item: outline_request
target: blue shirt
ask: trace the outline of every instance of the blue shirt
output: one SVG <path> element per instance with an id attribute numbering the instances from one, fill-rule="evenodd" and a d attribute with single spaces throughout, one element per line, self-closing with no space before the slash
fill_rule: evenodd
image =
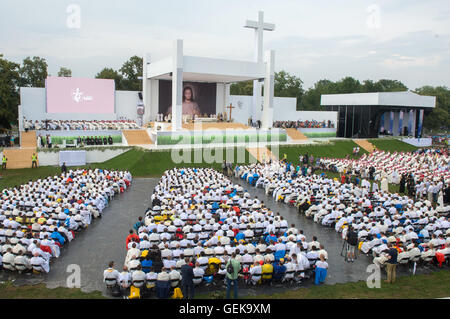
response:
<path id="1" fill-rule="evenodd" d="M 143 259 L 141 263 L 142 269 L 142 271 L 145 273 L 149 273 L 150 271 L 150 267 L 151 267 L 153 262 L 152 261 L 151 259 L 144 259 L 144 261 Z"/>
<path id="2" fill-rule="evenodd" d="M 279 279 L 283 276 L 282 275 L 286 273 L 286 266 L 278 264 L 277 264 L 275 265 L 274 266 L 274 271 L 273 276 L 275 279 Z"/>
<path id="3" fill-rule="evenodd" d="M 54 232 L 51 234 L 51 238 L 58 241 L 61 245 L 64 245 L 65 240 L 63 236 L 58 232 Z"/>
<path id="4" fill-rule="evenodd" d="M 238 233 L 237 233 L 235 237 L 236 241 L 238 241 L 242 239 L 245 239 L 245 237 L 244 233 L 240 232 Z"/>

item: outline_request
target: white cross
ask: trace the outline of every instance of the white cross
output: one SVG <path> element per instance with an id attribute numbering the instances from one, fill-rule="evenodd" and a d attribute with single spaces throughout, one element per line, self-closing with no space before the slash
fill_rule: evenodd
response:
<path id="1" fill-rule="evenodd" d="M 261 63 L 263 59 L 263 31 L 271 31 L 275 30 L 275 24 L 268 23 L 264 23 L 264 12 L 259 10 L 258 15 L 258 21 L 246 20 L 246 23 L 244 27 L 249 28 L 255 29 L 255 62 Z"/>

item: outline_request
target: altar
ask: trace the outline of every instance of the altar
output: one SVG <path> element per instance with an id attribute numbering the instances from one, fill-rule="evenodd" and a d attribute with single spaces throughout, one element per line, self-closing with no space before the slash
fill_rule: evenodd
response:
<path id="1" fill-rule="evenodd" d="M 199 117 L 194 119 L 194 123 L 211 123 L 218 122 L 218 121 L 217 117 Z"/>

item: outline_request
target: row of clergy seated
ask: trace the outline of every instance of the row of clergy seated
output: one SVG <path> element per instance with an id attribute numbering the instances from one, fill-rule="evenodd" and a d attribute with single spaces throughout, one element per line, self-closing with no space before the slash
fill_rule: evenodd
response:
<path id="1" fill-rule="evenodd" d="M 93 136 L 95 137 L 90 136 L 92 137 L 78 137 L 77 140 L 77 145 L 83 144 L 86 145 L 113 145 L 113 140 L 111 136 L 107 137 Z"/>
<path id="2" fill-rule="evenodd" d="M 169 291 L 180 286 L 182 277 L 179 268 L 174 267 L 157 269 L 153 267 L 139 265 L 130 271 L 125 267 L 123 272 L 120 273 L 111 267 L 105 270 L 103 279 L 109 291 L 119 288 L 122 295 L 127 294 L 127 290 L 132 286 L 139 288 L 143 292 L 149 293 L 152 290 L 156 290 L 157 294 L 161 293 L 158 289 L 166 289 Z M 251 265 L 245 265 L 241 264 L 238 280 L 242 283 L 256 285 L 270 283 L 289 283 L 298 282 L 302 279 L 306 279 L 311 278 L 312 271 L 299 270 L 294 268 L 291 262 L 285 263 L 283 258 L 279 260 L 271 262 L 269 260 L 254 263 Z M 210 258 L 206 265 L 200 265 L 199 258 L 191 263 L 194 272 L 193 283 L 196 287 L 203 285 L 208 286 L 212 284 L 215 285 L 225 282 L 226 272 L 226 263 L 216 258 Z"/>

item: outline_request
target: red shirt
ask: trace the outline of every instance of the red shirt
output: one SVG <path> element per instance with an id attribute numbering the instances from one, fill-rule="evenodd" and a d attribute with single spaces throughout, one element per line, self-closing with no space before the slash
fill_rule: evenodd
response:
<path id="1" fill-rule="evenodd" d="M 126 239 L 126 248 L 128 251 L 128 245 L 130 241 L 134 238 L 139 242 L 140 241 L 139 236 L 133 233 L 133 234 L 128 235 Z"/>

